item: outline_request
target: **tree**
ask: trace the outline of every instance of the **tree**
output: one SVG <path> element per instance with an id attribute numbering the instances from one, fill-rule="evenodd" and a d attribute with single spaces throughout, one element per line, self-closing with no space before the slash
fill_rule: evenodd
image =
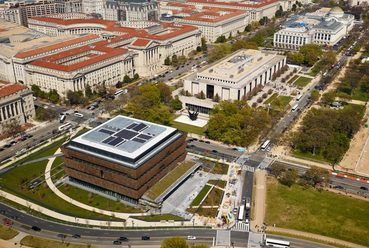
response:
<path id="1" fill-rule="evenodd" d="M 315 102 L 319 100 L 320 95 L 319 91 L 315 90 L 314 89 L 311 93 L 311 99 L 314 103 Z"/>
<path id="2" fill-rule="evenodd" d="M 285 166 L 281 165 L 283 164 L 277 163 L 273 163 L 270 167 L 270 174 L 276 177 L 277 178 L 279 178 L 286 170 Z"/>
<path id="3" fill-rule="evenodd" d="M 309 66 L 311 66 L 315 64 L 319 59 L 323 52 L 320 46 L 316 44 L 305 44 L 300 48 L 299 52 L 304 55 L 304 63 Z"/>
<path id="4" fill-rule="evenodd" d="M 172 109 L 177 110 L 181 110 L 183 105 L 183 104 L 180 100 L 178 96 L 176 96 L 176 97 L 170 100 L 169 105 Z"/>
<path id="5" fill-rule="evenodd" d="M 10 120 L 10 121 L 5 124 L 3 124 L 3 133 L 8 137 L 18 135 L 22 130 L 22 129 L 18 122 L 14 118 Z"/>
<path id="6" fill-rule="evenodd" d="M 57 117 L 57 113 L 51 109 L 47 109 L 47 110 L 41 107 L 37 107 L 36 110 L 36 120 L 41 121 L 51 121 L 51 120 L 56 118 Z"/>
<path id="7" fill-rule="evenodd" d="M 85 95 L 88 99 L 89 98 L 93 96 L 93 93 L 90 85 L 88 83 L 85 88 Z"/>
<path id="8" fill-rule="evenodd" d="M 101 83 L 103 84 L 99 84 L 96 86 L 95 87 L 97 95 L 101 97 L 106 95 L 107 94 L 107 90 L 105 84 L 106 83 Z M 86 100 L 85 98 L 84 100 Z"/>
<path id="9" fill-rule="evenodd" d="M 205 99 L 206 97 L 203 91 L 202 91 L 198 94 L 198 98 L 201 99 Z"/>
<path id="10" fill-rule="evenodd" d="M 203 36 L 201 39 L 201 49 L 203 52 L 207 51 L 207 43 L 205 38 Z"/>
<path id="11" fill-rule="evenodd" d="M 276 11 L 275 16 L 277 18 L 278 18 L 283 16 L 283 8 L 281 5 L 280 8 Z"/>
<path id="12" fill-rule="evenodd" d="M 298 5 L 294 4 L 292 6 L 292 10 L 294 13 L 297 9 L 297 6 Z"/>
<path id="13" fill-rule="evenodd" d="M 187 58 L 183 55 L 182 55 L 178 57 L 178 64 L 185 64 L 187 60 Z"/>
<path id="14" fill-rule="evenodd" d="M 314 167 L 309 168 L 304 174 L 302 178 L 309 184 L 312 186 L 322 185 L 324 186 L 329 180 L 329 172 L 325 169 L 313 166 Z"/>
<path id="15" fill-rule="evenodd" d="M 220 100 L 220 98 L 217 92 L 216 95 L 214 97 L 213 101 L 215 102 L 219 102 Z"/>
<path id="16" fill-rule="evenodd" d="M 68 100 L 71 105 L 82 104 L 86 102 L 86 100 L 81 91 L 76 91 L 76 92 L 69 90 L 66 95 L 66 96 Z"/>
<path id="17" fill-rule="evenodd" d="M 244 31 L 246 32 L 250 32 L 252 30 L 252 26 L 249 24 L 245 27 Z"/>
<path id="18" fill-rule="evenodd" d="M 229 44 L 223 43 L 225 44 L 221 44 L 214 46 L 214 48 L 210 54 L 209 52 L 208 61 L 210 63 L 214 62 L 224 57 L 228 54 L 232 52 L 231 47 Z"/>
<path id="19" fill-rule="evenodd" d="M 186 240 L 184 238 L 180 237 L 171 237 L 164 240 L 161 245 L 161 248 L 187 248 L 189 247 Z"/>
<path id="20" fill-rule="evenodd" d="M 158 83 L 157 86 L 158 90 L 159 88 L 160 95 L 160 99 L 162 103 L 168 104 L 172 98 L 171 91 L 170 87 L 164 83 Z"/>
<path id="21" fill-rule="evenodd" d="M 135 73 L 133 77 L 133 81 L 136 81 L 140 78 L 138 73 Z"/>
<path id="22" fill-rule="evenodd" d="M 280 180 L 281 183 L 289 187 L 290 187 L 294 184 L 295 184 L 298 178 L 298 175 L 297 170 L 292 168 L 293 169 L 289 169 L 284 172 L 281 177 Z"/>
<path id="23" fill-rule="evenodd" d="M 201 46 L 197 46 L 196 48 L 196 52 L 201 52 L 202 51 Z"/>
<path id="24" fill-rule="evenodd" d="M 216 40 L 215 43 L 224 43 L 226 41 L 226 37 L 223 35 L 219 36 Z"/>
<path id="25" fill-rule="evenodd" d="M 288 56 L 288 58 L 291 62 L 291 63 L 299 65 L 303 64 L 305 59 L 303 54 L 299 52 L 291 52 L 293 53 L 288 53 L 287 58 Z"/>
<path id="26" fill-rule="evenodd" d="M 168 65 L 167 66 L 171 65 L 171 61 L 169 57 L 166 57 L 164 61 L 164 65 Z"/>
<path id="27" fill-rule="evenodd" d="M 336 95 L 334 91 L 330 91 L 324 94 L 323 95 L 321 100 L 323 104 L 328 105 L 332 104 L 335 100 L 335 97 Z"/>
<path id="28" fill-rule="evenodd" d="M 131 82 L 132 81 L 130 77 L 127 75 L 125 75 L 123 79 L 123 84 L 127 84 Z"/>
<path id="29" fill-rule="evenodd" d="M 266 16 L 262 17 L 259 21 L 259 24 L 262 25 L 264 25 L 268 23 L 269 22 L 269 18 Z"/>
<path id="30" fill-rule="evenodd" d="M 172 57 L 172 65 L 174 66 L 178 66 L 178 59 L 177 55 L 174 54 Z"/>
<path id="31" fill-rule="evenodd" d="M 48 96 L 48 100 L 49 100 L 53 103 L 58 103 L 60 99 L 60 97 L 56 90 L 54 89 L 50 91 L 49 90 Z"/>

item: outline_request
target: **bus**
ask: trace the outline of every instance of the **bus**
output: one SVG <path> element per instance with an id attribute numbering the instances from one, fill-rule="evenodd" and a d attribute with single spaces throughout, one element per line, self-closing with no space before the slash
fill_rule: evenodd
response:
<path id="1" fill-rule="evenodd" d="M 239 221 L 243 221 L 244 217 L 244 212 L 245 206 L 243 205 L 241 205 L 239 209 L 238 215 L 238 219 Z"/>
<path id="2" fill-rule="evenodd" d="M 262 144 L 261 149 L 263 151 L 264 151 L 268 148 L 270 144 L 270 140 L 267 140 Z"/>
<path id="3" fill-rule="evenodd" d="M 302 94 L 300 94 L 296 97 L 296 101 L 298 101 L 302 98 Z"/>
<path id="4" fill-rule="evenodd" d="M 293 105 L 293 106 L 291 110 L 292 112 L 296 112 L 298 109 L 298 104 L 297 104 Z"/>
<path id="5" fill-rule="evenodd" d="M 129 91 L 126 89 L 121 89 L 123 90 L 118 90 L 118 91 L 114 93 L 114 96 L 116 99 L 119 95 L 124 94 L 125 94 Z"/>
<path id="6" fill-rule="evenodd" d="M 59 126 L 58 130 L 61 131 L 70 129 L 72 126 L 72 124 L 68 122 L 64 124 L 60 126 Z"/>
<path id="7" fill-rule="evenodd" d="M 66 119 L 66 115 L 62 114 L 64 115 L 61 115 L 59 122 L 60 120 L 60 123 L 64 123 L 65 119 Z"/>
<path id="8" fill-rule="evenodd" d="M 265 243 L 266 246 L 269 247 L 286 248 L 290 247 L 290 242 L 288 241 L 274 239 L 268 238 L 266 238 Z"/>

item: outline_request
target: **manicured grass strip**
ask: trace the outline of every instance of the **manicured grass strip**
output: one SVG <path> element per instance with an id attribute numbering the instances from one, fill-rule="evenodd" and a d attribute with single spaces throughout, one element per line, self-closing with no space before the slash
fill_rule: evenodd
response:
<path id="1" fill-rule="evenodd" d="M 168 220 L 180 221 L 184 220 L 183 218 L 175 215 L 169 214 L 161 214 L 163 215 L 159 215 L 141 216 L 133 217 L 133 218 L 146 221 L 163 221 L 161 220 L 170 221 Z"/>
<path id="2" fill-rule="evenodd" d="M 267 196 L 266 223 L 280 227 L 304 231 L 323 235 L 360 244 L 365 246 L 369 246 L 369 224 L 368 220 L 369 212 L 369 202 L 326 191 L 321 191 L 296 185 L 289 187 L 280 184 L 274 179 L 268 179 Z"/>
<path id="3" fill-rule="evenodd" d="M 65 194 L 74 199 L 85 204 L 101 209 L 106 210 L 117 212 L 138 213 L 143 211 L 140 210 L 135 208 L 128 205 L 124 204 L 119 201 L 115 201 L 104 197 L 84 190 L 70 185 L 63 185 L 58 189 L 61 191 Z"/>
<path id="4" fill-rule="evenodd" d="M 277 98 L 278 94 L 279 93 L 274 93 L 273 95 L 268 98 L 265 102 L 265 104 L 268 104 L 272 102 Z"/>
<path id="5" fill-rule="evenodd" d="M 185 161 L 179 165 L 171 171 L 164 177 L 158 182 L 151 187 L 147 192 L 146 195 L 150 198 L 154 200 L 155 199 L 174 183 L 186 172 L 194 165 L 194 162 L 190 161 Z"/>
<path id="6" fill-rule="evenodd" d="M 309 83 L 310 83 L 312 79 L 310 78 L 304 77 L 300 77 L 293 83 L 298 87 L 304 87 Z"/>
<path id="7" fill-rule="evenodd" d="M 210 193 L 209 193 L 204 201 L 203 200 L 202 206 L 219 206 L 221 203 L 223 197 L 224 191 L 222 190 L 217 188 L 213 188 Z"/>
<path id="8" fill-rule="evenodd" d="M 187 211 L 191 213 L 201 215 L 199 216 L 211 217 L 215 218 L 216 217 L 218 212 L 218 208 L 204 208 L 201 207 L 197 208 L 188 208 Z"/>
<path id="9" fill-rule="evenodd" d="M 296 75 L 294 76 L 286 82 L 288 83 L 286 84 L 290 84 L 294 83 L 294 81 L 300 76 Z"/>
<path id="10" fill-rule="evenodd" d="M 56 196 L 48 187 L 44 179 L 44 173 L 48 160 L 45 160 L 33 163 L 16 167 L 2 175 L 2 180 L 0 180 L 0 184 L 4 190 L 28 200 L 57 212 L 68 215 L 72 215 L 80 218 L 84 218 L 106 220 L 112 220 L 117 219 L 112 217 L 96 213 L 77 207 L 70 203 Z M 54 154 L 57 149 L 64 143 L 65 139 L 53 143 L 41 151 L 36 152 L 35 154 L 31 154 L 32 160 Z M 29 189 L 30 182 L 35 180 L 36 178 L 40 184 L 33 189 Z"/>
<path id="11" fill-rule="evenodd" d="M 202 167 L 203 171 L 208 172 L 215 174 L 227 174 L 228 172 L 229 165 L 204 159 L 201 159 L 202 165 L 203 163 Z"/>
<path id="12" fill-rule="evenodd" d="M 73 248 L 83 248 L 92 247 L 91 245 L 83 244 L 75 244 L 67 242 L 63 242 L 54 240 L 46 239 L 38 237 L 32 236 L 26 236 L 26 237 L 22 239 L 20 243 L 25 246 L 27 246 L 37 248 L 56 248 L 56 247 L 60 248 L 64 247 Z"/>
<path id="13" fill-rule="evenodd" d="M 312 155 L 314 154 L 310 153 L 305 153 L 298 150 L 293 150 L 292 153 L 293 156 L 299 158 L 308 160 L 316 162 L 329 162 L 328 160 L 324 159 L 323 155 L 319 154 Z"/>
<path id="14" fill-rule="evenodd" d="M 188 133 L 192 133 L 200 135 L 204 135 L 204 134 L 206 130 L 206 126 L 204 127 L 199 127 L 182 123 L 174 121 L 172 121 L 171 124 L 171 126 L 180 130 Z"/>
<path id="15" fill-rule="evenodd" d="M 205 185 L 199 193 L 192 202 L 191 205 L 192 206 L 198 206 L 201 202 L 205 196 L 211 188 L 211 186 L 207 185 Z"/>
<path id="16" fill-rule="evenodd" d="M 7 240 L 14 238 L 19 232 L 9 227 L 4 226 L 0 225 L 0 239 Z"/>
<path id="17" fill-rule="evenodd" d="M 226 181 L 220 180 L 210 180 L 209 179 L 208 184 L 212 184 L 213 185 L 221 188 L 224 189 L 226 185 Z"/>

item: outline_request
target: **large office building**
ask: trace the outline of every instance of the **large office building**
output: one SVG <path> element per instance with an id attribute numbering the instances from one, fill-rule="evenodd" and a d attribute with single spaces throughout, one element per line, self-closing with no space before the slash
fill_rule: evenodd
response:
<path id="1" fill-rule="evenodd" d="M 273 74 L 280 70 L 286 63 L 286 57 L 275 53 L 249 49 L 236 52 L 213 65 L 204 68 L 198 72 L 191 75 L 184 80 L 184 90 L 194 96 L 203 93 L 206 99 L 200 100 L 193 97 L 180 97 L 186 107 L 192 110 L 197 110 L 203 113 L 208 113 L 214 104 L 212 101 L 216 95 L 222 100 L 240 100 L 245 97 L 257 87 L 266 85 L 272 80 Z"/>
<path id="2" fill-rule="evenodd" d="M 108 20 L 133 22 L 138 21 L 158 21 L 158 4 L 156 1 L 138 0 L 109 0 L 105 2 L 104 11 L 104 19 Z"/>
<path id="3" fill-rule="evenodd" d="M 249 14 L 246 10 L 242 10 L 229 8 L 225 8 L 206 6 L 201 7 L 183 3 L 160 1 L 160 8 L 161 20 L 172 21 L 179 23 L 192 25 L 198 27 L 205 39 L 210 42 L 215 42 L 218 37 L 224 35 L 225 37 L 234 36 L 243 31 L 250 21 L 249 18 Z"/>
<path id="4" fill-rule="evenodd" d="M 346 36 L 352 28 L 354 23 L 354 16 L 350 14 L 345 14 L 340 7 L 335 7 L 331 8 L 323 8 L 315 12 L 302 15 L 295 15 L 289 18 L 286 22 L 282 24 L 282 29 L 274 34 L 273 42 L 275 47 L 279 48 L 295 50 L 306 44 L 314 44 L 332 46 L 339 42 L 342 38 Z"/>
<path id="5" fill-rule="evenodd" d="M 146 191 L 179 163 L 185 159 L 186 153 L 186 134 L 173 128 L 144 121 L 123 116 L 118 116 L 72 140 L 62 147 L 65 164 L 65 170 L 70 179 L 77 182 L 114 196 L 131 202 L 136 203 Z"/>
<path id="6" fill-rule="evenodd" d="M 26 86 L 18 84 L 11 84 L 7 82 L 0 81 L 0 133 L 2 133 L 4 126 L 12 122 L 22 125 L 26 123 L 31 119 L 35 117 L 35 109 L 33 99 L 32 91 L 27 88 Z"/>

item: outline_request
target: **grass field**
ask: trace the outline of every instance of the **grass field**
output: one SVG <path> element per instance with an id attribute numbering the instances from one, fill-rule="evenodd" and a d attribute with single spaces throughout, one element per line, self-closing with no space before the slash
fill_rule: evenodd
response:
<path id="1" fill-rule="evenodd" d="M 305 87 L 308 83 L 310 83 L 312 79 L 311 78 L 303 77 L 299 77 L 294 83 L 294 85 L 298 86 L 296 87 L 301 87 L 301 88 Z"/>
<path id="2" fill-rule="evenodd" d="M 265 104 L 270 104 L 273 110 L 279 111 L 280 112 L 284 110 L 287 105 L 288 105 L 292 98 L 293 97 L 287 96 L 278 95 L 277 93 L 276 93 L 269 98 L 266 102 L 265 100 Z"/>
<path id="3" fill-rule="evenodd" d="M 191 204 L 191 206 L 198 206 L 201 202 L 205 196 L 211 188 L 211 186 L 207 185 L 205 185 L 199 193 L 194 199 Z"/>
<path id="4" fill-rule="evenodd" d="M 294 81 L 300 76 L 297 75 L 295 75 L 287 81 L 287 84 L 291 84 L 295 82 Z"/>
<path id="5" fill-rule="evenodd" d="M 221 203 L 223 197 L 224 191 L 220 189 L 216 188 L 213 188 L 208 195 L 204 201 L 203 200 L 202 206 L 219 206 Z"/>
<path id="6" fill-rule="evenodd" d="M 270 225 L 276 224 L 277 227 L 281 227 L 319 234 L 360 244 L 365 246 L 369 246 L 369 202 L 348 197 L 325 191 L 321 191 L 311 188 L 304 189 L 302 186 L 294 185 L 290 188 L 280 184 L 273 178 L 268 179 L 267 196 L 266 222 Z"/>
<path id="7" fill-rule="evenodd" d="M 1 185 L 3 189 L 9 192 L 55 211 L 63 214 L 72 215 L 82 218 L 88 218 L 106 220 L 110 220 L 114 218 L 107 216 L 91 212 L 75 206 L 66 201 L 56 196 L 48 187 L 44 179 L 44 173 L 48 160 L 44 160 L 42 161 L 16 167 L 2 175 Z M 23 160 L 26 161 L 33 160 L 54 154 L 57 149 L 61 146 L 65 139 L 62 139 L 51 144 L 45 148 L 31 155 Z M 41 183 L 33 189 L 29 189 L 29 183 L 37 179 Z"/>
<path id="8" fill-rule="evenodd" d="M 226 185 L 227 182 L 222 180 L 210 180 L 209 179 L 208 184 L 216 185 L 216 186 L 221 188 L 224 189 Z"/>
<path id="9" fill-rule="evenodd" d="M 169 214 L 161 214 L 163 215 L 159 215 L 141 216 L 133 217 L 133 218 L 146 221 L 160 221 L 164 220 L 169 221 L 169 220 L 180 221 L 184 220 L 183 218 L 175 215 Z"/>
<path id="10" fill-rule="evenodd" d="M 272 102 L 278 97 L 278 93 L 275 93 L 267 99 L 267 100 L 263 103 L 268 104 Z"/>
<path id="11" fill-rule="evenodd" d="M 223 164 L 221 163 L 208 160 L 204 159 L 200 159 L 203 165 L 202 166 L 203 171 L 212 173 L 213 174 L 227 174 L 229 166 L 227 164 Z"/>
<path id="12" fill-rule="evenodd" d="M 199 127 L 186 124 L 174 121 L 171 121 L 171 126 L 180 130 L 188 133 L 192 133 L 200 135 L 205 135 L 206 127 Z"/>
<path id="13" fill-rule="evenodd" d="M 37 248 L 54 248 L 56 247 L 61 248 L 65 247 L 72 248 L 81 248 L 94 247 L 86 244 L 75 244 L 67 242 L 62 243 L 61 241 L 51 240 L 33 236 L 27 236 L 22 239 L 20 243 L 25 246 Z"/>
<path id="14" fill-rule="evenodd" d="M 135 213 L 143 212 L 140 210 L 135 208 L 128 205 L 124 204 L 119 201 L 112 200 L 104 197 L 84 190 L 70 185 L 63 185 L 58 189 L 61 191 L 65 194 L 74 199 L 78 201 L 94 207 L 106 210 L 118 212 Z"/>
<path id="15" fill-rule="evenodd" d="M 19 232 L 11 228 L 4 226 L 0 225 L 0 239 L 7 240 L 11 239 L 17 235 L 18 235 Z"/>
<path id="16" fill-rule="evenodd" d="M 179 165 L 174 169 L 171 171 L 164 177 L 161 180 L 155 184 L 147 191 L 146 195 L 152 199 L 154 200 L 155 199 L 177 180 L 194 165 L 194 162 L 190 161 L 185 161 Z"/>
<path id="17" fill-rule="evenodd" d="M 321 154 L 317 154 L 313 155 L 312 153 L 304 153 L 298 150 L 293 150 L 292 153 L 293 156 L 298 158 L 305 159 L 317 162 L 329 162 L 328 160 L 324 159 L 324 158 Z"/>
<path id="18" fill-rule="evenodd" d="M 213 217 L 215 218 L 217 216 L 218 208 L 204 208 L 200 207 L 198 208 L 188 208 L 187 211 L 191 213 L 195 214 L 195 213 L 201 216 L 209 217 Z"/>

